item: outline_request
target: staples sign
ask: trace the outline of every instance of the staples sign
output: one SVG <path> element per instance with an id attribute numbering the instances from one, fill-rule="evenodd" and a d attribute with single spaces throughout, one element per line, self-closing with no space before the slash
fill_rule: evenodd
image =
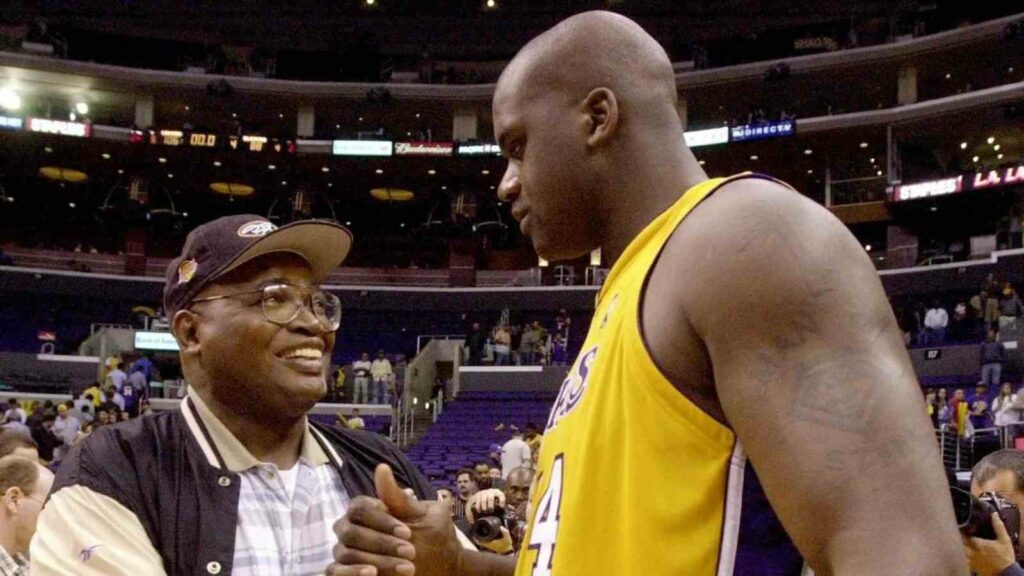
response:
<path id="1" fill-rule="evenodd" d="M 958 177 L 898 186 L 895 188 L 894 201 L 903 201 L 941 196 L 963 191 L 963 176 Z"/>

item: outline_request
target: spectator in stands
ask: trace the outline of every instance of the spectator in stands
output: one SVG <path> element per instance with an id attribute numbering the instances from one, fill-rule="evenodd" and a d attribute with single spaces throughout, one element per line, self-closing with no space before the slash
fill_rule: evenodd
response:
<path id="1" fill-rule="evenodd" d="M 1002 342 L 998 341 L 998 333 L 989 329 L 986 342 L 982 343 L 980 350 L 981 376 L 980 385 L 996 387 L 1001 382 L 1002 368 L 1006 360 L 1006 349 Z"/>
<path id="2" fill-rule="evenodd" d="M 950 324 L 950 330 L 949 334 L 952 340 L 957 342 L 969 340 L 973 338 L 971 327 L 971 323 L 968 317 L 967 306 L 965 302 L 958 302 L 954 310 L 954 314 Z"/>
<path id="3" fill-rule="evenodd" d="M 966 437 L 969 433 L 969 427 L 970 421 L 969 419 L 970 407 L 966 397 L 965 389 L 959 388 L 954 391 L 954 396 L 950 402 L 951 416 L 950 425 L 952 429 L 956 430 L 961 437 Z"/>
<path id="4" fill-rule="evenodd" d="M 938 389 L 936 398 L 939 408 L 938 418 L 940 426 L 943 424 L 949 424 L 951 420 L 952 412 L 948 395 L 948 390 L 944 387 Z"/>
<path id="5" fill-rule="evenodd" d="M 54 481 L 53 473 L 41 465 L 37 460 L 12 455 L 0 458 L 0 495 L 3 505 L 0 509 L 0 574 L 7 576 L 29 576 L 29 564 L 25 556 L 36 530 L 38 517 Z"/>
<path id="6" fill-rule="evenodd" d="M 353 409 L 351 417 L 347 419 L 347 424 L 348 428 L 356 430 L 362 430 L 366 427 L 365 422 L 361 417 L 358 409 Z"/>
<path id="7" fill-rule="evenodd" d="M 130 382 L 125 385 L 120 394 L 121 397 L 124 404 L 122 411 L 133 417 L 138 415 L 140 395 L 139 393 L 140 389 L 137 388 Z M 117 394 L 115 391 L 115 403 L 117 398 Z"/>
<path id="8" fill-rule="evenodd" d="M 23 423 L 27 423 L 28 416 L 25 410 L 21 408 L 17 399 L 13 398 L 8 400 L 8 408 L 5 412 L 4 421 L 9 421 L 12 416 L 16 417 L 19 422 Z"/>
<path id="9" fill-rule="evenodd" d="M 483 461 L 480 461 L 475 464 L 473 469 L 476 482 L 479 490 L 484 490 L 492 488 L 490 473 L 490 465 Z"/>
<path id="10" fill-rule="evenodd" d="M 104 401 L 102 402 L 100 407 L 110 412 L 114 410 L 121 411 L 125 409 L 125 400 L 124 398 L 113 385 L 108 385 L 104 392 Z"/>
<path id="11" fill-rule="evenodd" d="M 1002 293 L 999 303 L 1000 316 L 998 321 L 1000 330 L 1014 323 L 1024 310 L 1024 305 L 1011 284 L 1007 282 L 1004 287 Z"/>
<path id="12" fill-rule="evenodd" d="M 1012 384 L 1008 382 L 1002 384 L 999 393 L 993 400 L 991 406 L 991 411 L 993 415 L 995 425 L 999 427 L 1020 423 L 1021 419 L 1020 411 L 1016 408 L 1017 400 L 1017 395 L 1013 393 Z"/>
<path id="13" fill-rule="evenodd" d="M 68 416 L 76 419 L 84 426 L 92 421 L 91 417 L 87 419 L 84 412 L 73 403 L 75 402 L 68 400 L 64 404 L 68 409 Z"/>
<path id="14" fill-rule="evenodd" d="M 28 437 L 18 434 L 0 433 L 0 458 L 11 455 L 14 455 L 28 458 L 35 462 L 40 462 L 38 446 L 35 441 Z"/>
<path id="15" fill-rule="evenodd" d="M 73 444 L 81 427 L 81 423 L 76 419 L 70 416 L 66 405 L 61 404 L 58 408 L 58 415 L 52 430 L 54 435 L 61 441 L 60 445 L 56 447 L 54 454 L 54 461 L 61 461 Z"/>
<path id="16" fill-rule="evenodd" d="M 501 455 L 502 445 L 495 443 L 490 446 L 489 451 L 488 461 L 491 466 L 496 466 L 500 468 L 501 464 Z"/>
<path id="17" fill-rule="evenodd" d="M 141 370 L 147 384 L 153 380 L 154 366 L 151 359 L 152 353 L 145 353 L 135 361 L 132 368 L 133 372 Z M 137 387 L 137 390 L 144 391 L 146 388 Z"/>
<path id="18" fill-rule="evenodd" d="M 468 352 L 468 365 L 473 366 L 481 365 L 486 343 L 486 336 L 478 322 L 474 322 L 471 329 L 467 335 L 466 340 L 466 345 Z"/>
<path id="19" fill-rule="evenodd" d="M 565 366 L 567 362 L 567 341 L 565 336 L 561 334 L 556 334 L 552 339 L 551 365 L 556 366 Z"/>
<path id="20" fill-rule="evenodd" d="M 980 336 L 988 332 L 985 321 L 985 310 L 988 299 L 988 295 L 987 291 L 983 289 L 979 293 L 972 296 L 968 303 L 968 315 L 973 324 L 973 335 Z"/>
<path id="21" fill-rule="evenodd" d="M 123 370 L 124 365 L 122 361 L 116 361 L 114 368 L 106 377 L 107 388 L 112 385 L 119 391 L 122 389 L 127 380 L 128 376 Z"/>
<path id="22" fill-rule="evenodd" d="M 519 348 L 521 364 L 527 366 L 537 364 L 537 357 L 542 341 L 542 332 L 539 327 L 539 322 L 535 321 L 530 325 L 525 326 L 522 337 L 521 344 Z"/>
<path id="23" fill-rule="evenodd" d="M 501 478 L 501 468 L 494 466 L 490 466 L 488 470 L 488 479 L 490 488 L 502 490 L 504 489 L 506 484 L 505 480 Z"/>
<path id="24" fill-rule="evenodd" d="M 20 435 L 31 439 L 31 433 L 29 428 L 26 424 L 22 423 L 17 414 L 12 411 L 9 411 L 6 416 L 6 420 L 2 426 L 4 433 Z"/>
<path id="25" fill-rule="evenodd" d="M 510 362 L 511 365 L 522 365 L 522 360 L 520 352 L 522 337 L 525 326 L 521 327 L 517 325 L 513 325 L 508 328 L 509 334 Z"/>
<path id="26" fill-rule="evenodd" d="M 308 413 L 323 396 L 341 310 L 339 300 L 318 285 L 344 259 L 351 238 L 345 229 L 324 221 L 293 222 L 279 228 L 260 216 L 242 214 L 220 218 L 190 232 L 180 257 L 169 264 L 163 296 L 188 390 L 180 408 L 94 431 L 62 464 L 54 491 L 40 517 L 40 529 L 32 549 L 32 566 L 48 574 L 64 573 L 69 561 L 77 575 L 127 576 L 157 574 L 237 573 L 294 574 L 323 573 L 332 561 L 332 547 L 339 542 L 332 526 L 360 496 L 376 495 L 373 473 L 379 464 L 387 464 L 396 478 L 421 500 L 433 500 L 433 489 L 401 452 L 378 435 L 329 427 L 310 420 Z M 88 564 L 75 558 L 82 546 L 103 545 Z"/>
<path id="27" fill-rule="evenodd" d="M 14 263 L 10 256 L 5 254 L 2 248 L 0 248 L 0 266 L 14 266 Z"/>
<path id="28" fill-rule="evenodd" d="M 506 324 L 501 324 L 496 329 L 493 336 L 493 343 L 494 365 L 499 366 L 509 365 L 511 346 L 511 335 Z"/>
<path id="29" fill-rule="evenodd" d="M 531 452 L 535 454 L 539 452 L 543 437 L 540 433 L 536 424 L 532 422 L 528 422 L 524 428 L 524 439 L 530 447 Z"/>
<path id="30" fill-rule="evenodd" d="M 91 386 L 87 388 L 82 392 L 85 397 L 91 398 L 94 409 L 99 408 L 102 401 L 102 391 L 100 382 L 94 382 Z"/>
<path id="31" fill-rule="evenodd" d="M 555 321 L 555 333 L 560 335 L 567 339 L 568 339 L 571 325 L 571 318 L 565 309 L 560 309 Z"/>
<path id="32" fill-rule="evenodd" d="M 465 520 L 466 516 L 466 506 L 470 497 L 471 497 L 479 491 L 478 485 L 473 471 L 465 468 L 458 471 L 456 477 L 456 482 L 458 493 L 455 503 L 455 518 L 461 520 Z"/>
<path id="33" fill-rule="evenodd" d="M 971 476 L 971 494 L 978 496 L 985 492 L 993 492 L 1009 500 L 1019 508 L 1024 510 L 1024 452 L 1011 449 L 1003 449 L 992 453 L 985 457 L 974 466 Z M 1024 568 L 1017 564 L 1015 551 L 1004 524 L 997 514 L 992 514 L 992 522 L 997 539 L 993 540 L 974 538 L 964 538 L 964 547 L 972 571 L 979 576 L 1024 576 Z"/>
<path id="34" fill-rule="evenodd" d="M 83 396 L 82 394 L 72 393 L 72 401 L 75 409 L 81 411 L 81 407 L 87 405 L 93 406 L 92 398 L 87 395 Z"/>
<path id="35" fill-rule="evenodd" d="M 356 404 L 370 403 L 370 397 L 368 393 L 368 386 L 370 379 L 372 365 L 367 352 L 363 352 L 359 360 L 353 362 L 352 369 L 354 376 L 353 402 Z"/>
<path id="36" fill-rule="evenodd" d="M 148 380 L 145 374 L 145 366 L 139 364 L 137 361 L 133 366 L 132 373 L 128 376 L 126 384 L 130 384 L 136 393 L 135 396 L 141 395 L 148 396 Z M 123 392 L 124 388 L 121 389 Z"/>
<path id="37" fill-rule="evenodd" d="M 529 444 L 524 441 L 522 431 L 518 430 L 513 430 L 513 437 L 502 446 L 502 478 L 507 479 L 508 475 L 513 469 L 521 467 L 532 468 L 532 456 Z"/>
<path id="38" fill-rule="evenodd" d="M 931 420 L 933 428 L 939 428 L 938 416 L 939 408 L 936 398 L 936 393 L 934 389 L 928 389 L 925 394 L 925 402 L 927 414 Z"/>
<path id="39" fill-rule="evenodd" d="M 944 341 L 946 328 L 949 322 L 948 314 L 945 309 L 941 307 L 940 303 L 936 299 L 926 313 L 924 323 L 925 328 L 919 345 L 928 346 L 940 345 Z"/>
<path id="40" fill-rule="evenodd" d="M 108 425 L 112 423 L 111 415 L 110 411 L 102 407 L 97 410 L 97 414 L 94 423 L 94 428 Z"/>
<path id="41" fill-rule="evenodd" d="M 391 362 L 387 359 L 383 350 L 379 350 L 376 358 L 371 365 L 371 374 L 373 381 L 373 404 L 388 404 L 390 400 L 389 392 L 393 373 Z"/>
<path id="42" fill-rule="evenodd" d="M 998 292 L 994 291 L 988 291 L 985 303 L 985 318 L 986 330 L 993 330 L 998 331 L 1001 312 L 1000 305 L 1000 301 L 997 296 Z"/>
<path id="43" fill-rule="evenodd" d="M 54 453 L 57 447 L 61 445 L 62 441 L 52 432 L 57 418 L 51 414 L 43 414 L 41 418 L 36 426 L 30 426 L 33 441 L 37 443 L 39 457 L 41 461 L 48 462 L 54 460 Z"/>
<path id="44" fill-rule="evenodd" d="M 976 387 L 974 395 L 970 403 L 970 412 L 969 417 L 974 430 L 992 427 L 992 419 L 989 405 L 988 390 L 983 384 Z"/>

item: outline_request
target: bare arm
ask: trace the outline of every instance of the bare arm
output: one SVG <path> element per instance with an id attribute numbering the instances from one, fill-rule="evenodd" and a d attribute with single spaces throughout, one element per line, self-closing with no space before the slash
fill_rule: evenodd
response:
<path id="1" fill-rule="evenodd" d="M 772 182 L 744 180 L 731 184 L 704 203 L 677 234 L 679 243 L 690 248 L 677 264 L 702 270 L 700 283 L 690 282 L 682 290 L 684 316 L 704 343 L 713 368 L 715 387 L 726 417 L 742 441 L 773 506 L 801 553 L 820 576 L 889 574 L 903 576 L 967 575 L 937 446 L 921 404 L 921 392 L 875 270 L 859 244 L 838 220 L 814 203 Z"/>

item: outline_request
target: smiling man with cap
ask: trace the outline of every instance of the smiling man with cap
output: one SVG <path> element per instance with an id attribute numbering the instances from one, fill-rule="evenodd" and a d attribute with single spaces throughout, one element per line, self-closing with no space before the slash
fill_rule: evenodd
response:
<path id="1" fill-rule="evenodd" d="M 169 264 L 163 303 L 180 349 L 181 366 L 190 389 L 179 410 L 156 414 L 99 430 L 73 449 L 62 465 L 31 549 L 32 573 L 96 575 L 225 574 L 245 575 L 322 574 L 338 541 L 331 525 L 346 512 L 351 497 L 374 494 L 375 465 L 386 462 L 419 498 L 433 498 L 428 483 L 402 454 L 384 438 L 360 431 L 340 430 L 310 422 L 305 415 L 327 392 L 326 376 L 341 316 L 340 300 L 318 286 L 343 261 L 352 243 L 349 230 L 328 221 L 300 221 L 279 228 L 257 215 L 236 215 L 215 220 L 190 232 L 180 257 Z"/>

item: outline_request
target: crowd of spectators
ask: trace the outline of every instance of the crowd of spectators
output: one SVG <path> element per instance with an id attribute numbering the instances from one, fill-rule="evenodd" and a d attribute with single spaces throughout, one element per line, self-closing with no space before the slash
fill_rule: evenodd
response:
<path id="1" fill-rule="evenodd" d="M 526 508 L 542 437 L 537 426 L 528 422 L 522 429 L 510 425 L 511 437 L 504 445 L 494 444 L 490 446 L 487 458 L 479 461 L 471 468 L 460 469 L 456 474 L 454 486 L 438 488 L 438 499 L 449 504 L 451 514 L 456 526 L 481 549 L 500 554 L 513 554 L 520 549 L 527 519 Z M 495 430 L 505 430 L 505 424 L 499 424 Z"/>
<path id="2" fill-rule="evenodd" d="M 496 366 L 566 365 L 568 358 L 568 343 L 572 320 L 563 308 L 555 318 L 553 331 L 548 329 L 535 319 L 522 325 L 513 324 L 504 319 L 493 326 L 489 331 L 485 331 L 479 322 L 474 322 L 466 337 L 466 352 L 467 364 L 475 366 L 489 364 Z"/>
<path id="3" fill-rule="evenodd" d="M 932 347 L 945 345 L 983 342 L 990 331 L 1000 332 L 1012 326 L 1024 313 L 1024 305 L 1013 284 L 990 275 L 977 292 L 945 303 L 936 298 L 926 306 L 920 301 L 893 302 L 894 312 L 907 346 Z"/>

